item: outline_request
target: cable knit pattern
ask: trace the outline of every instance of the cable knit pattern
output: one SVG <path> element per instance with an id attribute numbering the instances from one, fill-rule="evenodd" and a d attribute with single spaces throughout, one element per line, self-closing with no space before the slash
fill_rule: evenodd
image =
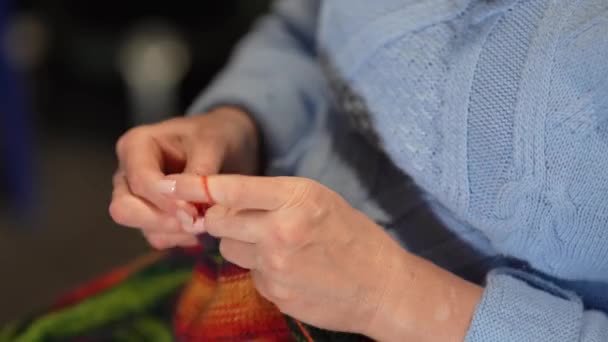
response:
<path id="1" fill-rule="evenodd" d="M 500 18 L 490 34 L 478 61 L 471 91 L 468 121 L 468 133 L 467 152 L 469 160 L 468 173 L 470 188 L 470 210 L 479 215 L 495 215 L 496 208 L 500 205 L 498 198 L 499 190 L 513 177 L 511 168 L 513 164 L 514 124 L 514 115 L 520 84 L 522 69 L 526 61 L 532 37 L 536 30 L 536 24 L 546 1 L 535 1 L 528 11 L 521 11 L 517 6 L 511 15 Z"/>
<path id="2" fill-rule="evenodd" d="M 262 129 L 270 162 L 269 173 L 293 174 L 317 179 L 335 190 L 371 217 L 386 224 L 403 245 L 458 274 L 465 267 L 482 273 L 500 264 L 507 267 L 487 273 L 483 298 L 476 311 L 467 339 L 471 341 L 608 341 L 608 117 L 608 0 L 318 0 L 284 0 L 261 22 L 239 47 L 229 67 L 193 106 L 191 112 L 200 113 L 213 106 L 235 103 L 249 110 Z M 418 205 L 403 173 L 412 178 L 432 212 L 449 232 L 438 237 L 430 218 L 418 214 Z M 396 191 L 378 190 L 380 184 L 393 184 Z M 456 250 L 473 257 L 461 258 L 449 256 Z M 327 67 L 320 68 L 320 54 Z M 395 203 L 403 203 L 402 210 L 395 209 Z"/>

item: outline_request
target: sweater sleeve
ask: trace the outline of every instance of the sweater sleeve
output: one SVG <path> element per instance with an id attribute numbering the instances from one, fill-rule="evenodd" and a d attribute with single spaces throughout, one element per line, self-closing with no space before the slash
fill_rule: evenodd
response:
<path id="1" fill-rule="evenodd" d="M 586 309 L 578 296 L 571 292 L 564 290 L 545 280 L 521 271 L 509 269 L 499 269 L 493 271 L 488 275 L 486 287 L 481 301 L 478 305 L 471 324 L 466 340 L 471 342 L 484 341 L 533 341 L 537 342 L 550 341 L 578 341 L 591 342 L 608 341 L 608 319 L 607 314 L 599 311 Z"/>
<path id="2" fill-rule="evenodd" d="M 319 1 L 284 0 L 275 2 L 271 13 L 260 19 L 253 29 L 238 45 L 228 66 L 199 97 L 188 110 L 188 114 L 200 114 L 214 107 L 229 105 L 241 107 L 251 115 L 259 126 L 264 144 L 267 161 L 271 164 L 284 159 L 293 160 L 305 138 L 316 127 L 315 121 L 327 104 L 327 91 L 324 79 L 317 60 L 316 41 L 316 30 Z M 280 172 L 290 173 L 288 164 Z"/>

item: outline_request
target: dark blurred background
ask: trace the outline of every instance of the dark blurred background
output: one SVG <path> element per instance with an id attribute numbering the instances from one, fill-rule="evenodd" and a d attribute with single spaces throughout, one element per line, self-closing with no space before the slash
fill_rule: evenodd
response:
<path id="1" fill-rule="evenodd" d="M 111 176 L 115 167 L 114 142 L 126 129 L 136 124 L 156 121 L 181 113 L 225 63 L 234 44 L 247 30 L 255 18 L 268 7 L 267 0 L 233 0 L 188 2 L 152 1 L 0 0 L 0 180 L 0 324 L 48 304 L 53 298 L 77 284 L 147 251 L 147 247 L 138 232 L 113 224 L 107 212 L 111 190 Z"/>

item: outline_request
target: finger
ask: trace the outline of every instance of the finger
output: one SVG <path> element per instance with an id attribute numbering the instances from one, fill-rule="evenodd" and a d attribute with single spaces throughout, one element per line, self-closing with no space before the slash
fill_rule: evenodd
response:
<path id="1" fill-rule="evenodd" d="M 277 281 L 268 278 L 265 274 L 258 270 L 253 269 L 250 273 L 256 289 L 261 296 L 274 303 L 278 304 L 283 301 L 289 299 L 291 296 L 291 291 L 289 291 L 287 286 L 284 285 Z"/>
<path id="2" fill-rule="evenodd" d="M 170 234 L 156 233 L 150 233 L 145 235 L 146 239 L 150 245 L 154 248 L 159 250 L 177 247 L 192 247 L 197 246 L 199 242 L 195 237 L 191 235 L 185 236 L 174 236 Z"/>
<path id="3" fill-rule="evenodd" d="M 219 173 L 223 162 L 223 150 L 216 140 L 210 138 L 208 142 L 204 143 L 200 142 L 195 142 L 188 144 L 189 148 L 187 154 L 187 162 L 183 173 L 187 173 L 200 176 L 215 174 Z M 203 218 L 209 206 L 204 203 L 194 202 L 193 204 L 197 211 L 198 218 L 195 220 L 194 224 L 189 226 L 189 232 L 196 233 L 204 233 Z"/>
<path id="4" fill-rule="evenodd" d="M 241 267 L 247 269 L 251 269 L 255 268 L 256 264 L 256 248 L 254 244 L 244 242 L 227 238 L 223 238 L 220 242 L 220 246 L 219 247 L 221 255 L 228 261 Z"/>
<path id="5" fill-rule="evenodd" d="M 263 211 L 245 210 L 234 210 L 218 205 L 213 205 L 207 212 L 204 218 L 204 229 L 211 235 L 218 238 L 228 238 L 249 243 L 257 243 L 268 230 L 270 224 L 268 216 L 268 212 Z"/>
<path id="6" fill-rule="evenodd" d="M 257 291 L 261 296 L 268 300 L 272 300 L 271 299 L 270 295 L 266 289 L 267 289 L 266 281 L 261 271 L 254 269 L 252 269 L 250 273 L 252 280 Z"/>
<path id="7" fill-rule="evenodd" d="M 119 171 L 114 177 L 114 190 L 112 194 L 112 200 L 109 209 L 110 215 L 115 222 L 121 225 L 129 227 L 169 233 L 182 231 L 181 224 L 177 218 L 166 214 L 160 211 L 150 204 L 139 198 L 132 195 L 127 186 L 123 175 Z"/>
<path id="8" fill-rule="evenodd" d="M 210 138 L 209 141 L 201 142 L 193 142 L 188 145 L 187 158 L 186 167 L 185 165 L 184 173 L 194 174 L 199 176 L 217 174 L 220 172 L 224 157 L 224 149 L 220 146 L 218 142 Z"/>
<path id="9" fill-rule="evenodd" d="M 194 236 L 190 234 L 184 233 L 175 233 L 171 234 L 167 233 L 160 233 L 148 232 L 144 231 L 143 233 L 146 239 L 151 246 L 157 249 L 164 249 L 176 247 L 195 247 L 198 243 L 198 239 Z"/>
<path id="10" fill-rule="evenodd" d="M 120 167 L 124 171 L 128 186 L 131 193 L 150 202 L 163 211 L 173 214 L 180 208 L 192 215 L 196 215 L 196 210 L 191 206 L 184 203 L 179 204 L 165 195 L 171 193 L 174 188 L 175 183 L 169 180 L 164 179 L 163 166 L 163 152 L 160 146 L 151 135 L 146 132 L 142 133 L 143 127 L 128 133 L 127 138 L 121 139 L 118 144 L 117 151 Z"/>
<path id="11" fill-rule="evenodd" d="M 174 196 L 182 200 L 198 202 L 214 203 L 233 208 L 268 210 L 276 210 L 289 203 L 295 198 L 305 194 L 309 186 L 312 182 L 303 178 L 289 177 L 268 177 L 233 175 L 216 175 L 203 177 L 182 174 L 168 176 L 167 179 L 175 180 L 175 187 Z"/>

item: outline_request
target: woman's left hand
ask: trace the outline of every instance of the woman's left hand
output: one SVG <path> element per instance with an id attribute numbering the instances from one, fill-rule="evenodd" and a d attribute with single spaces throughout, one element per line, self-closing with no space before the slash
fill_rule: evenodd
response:
<path id="1" fill-rule="evenodd" d="M 347 203 L 341 196 L 318 183 L 304 178 L 286 177 L 256 177 L 229 175 L 209 176 L 205 186 L 201 177 L 192 175 L 169 176 L 177 181 L 174 196 L 185 201 L 213 203 L 203 219 L 205 223 L 194 226 L 203 227 L 211 235 L 221 239 L 220 250 L 225 259 L 250 271 L 259 293 L 278 306 L 282 312 L 315 326 L 333 330 L 369 334 L 368 329 L 385 302 L 394 275 L 403 272 L 403 262 L 408 255 L 383 229 Z"/>

